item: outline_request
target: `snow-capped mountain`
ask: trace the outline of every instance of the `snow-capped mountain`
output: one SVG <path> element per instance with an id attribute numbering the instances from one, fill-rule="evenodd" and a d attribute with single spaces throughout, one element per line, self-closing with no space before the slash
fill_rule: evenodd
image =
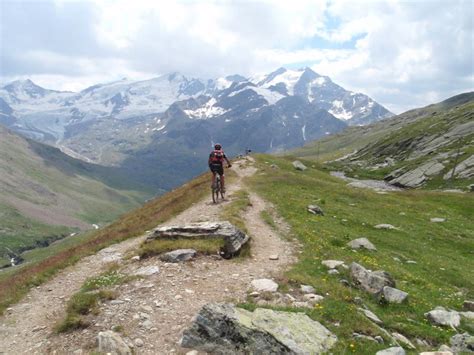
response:
<path id="1" fill-rule="evenodd" d="M 166 74 L 149 80 L 133 81 L 125 79 L 109 83 L 94 85 L 78 93 L 54 91 L 41 88 L 29 80 L 13 82 L 0 89 L 0 122 L 29 137 L 58 146 L 65 152 L 85 160 L 109 164 L 120 164 L 148 145 L 165 144 L 169 146 L 183 139 L 187 147 L 197 153 L 200 144 L 207 149 L 212 141 L 218 140 L 232 146 L 236 153 L 247 146 L 260 151 L 276 151 L 295 147 L 326 134 L 338 132 L 348 124 L 364 124 L 390 116 L 390 112 L 364 94 L 350 92 L 308 68 L 293 70 L 281 68 L 269 74 L 250 78 L 236 75 L 215 79 L 190 79 L 179 73 Z"/>

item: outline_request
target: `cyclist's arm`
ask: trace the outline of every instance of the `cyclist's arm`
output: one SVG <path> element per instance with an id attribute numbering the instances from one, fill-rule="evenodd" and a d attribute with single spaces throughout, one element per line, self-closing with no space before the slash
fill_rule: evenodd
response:
<path id="1" fill-rule="evenodd" d="M 225 159 L 229 167 L 231 166 L 231 164 L 229 160 L 226 155 L 224 155 L 224 159 Z"/>

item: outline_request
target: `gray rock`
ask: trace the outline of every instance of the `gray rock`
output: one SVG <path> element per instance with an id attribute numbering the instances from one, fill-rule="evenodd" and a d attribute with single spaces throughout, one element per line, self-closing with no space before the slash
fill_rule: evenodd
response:
<path id="1" fill-rule="evenodd" d="M 353 240 L 346 244 L 351 248 L 354 249 L 365 249 L 373 251 L 375 251 L 377 250 L 375 246 L 366 238 L 358 238 Z"/>
<path id="2" fill-rule="evenodd" d="M 466 311 L 474 311 L 474 301 L 469 300 L 465 300 L 463 303 L 463 310 Z"/>
<path id="3" fill-rule="evenodd" d="M 467 333 L 463 333 L 465 334 L 457 334 L 450 338 L 450 343 L 452 351 L 456 353 L 460 353 L 464 352 L 469 353 L 474 352 L 474 336 L 471 335 Z"/>
<path id="4" fill-rule="evenodd" d="M 339 271 L 336 269 L 330 269 L 329 271 L 328 269 L 328 274 L 333 275 L 339 274 Z"/>
<path id="5" fill-rule="evenodd" d="M 324 215 L 324 213 L 322 209 L 317 205 L 308 205 L 307 207 L 307 211 L 313 214 L 318 215 Z"/>
<path id="6" fill-rule="evenodd" d="M 258 280 L 254 280 L 251 282 L 251 286 L 254 291 L 261 292 L 276 292 L 278 288 L 278 284 L 273 281 L 274 280 L 268 279 L 256 279 Z"/>
<path id="7" fill-rule="evenodd" d="M 466 179 L 474 176 L 474 155 L 472 155 L 457 165 L 455 169 L 454 176 L 459 179 Z M 453 168 L 444 175 L 444 179 L 447 180 L 451 178 L 453 171 Z"/>
<path id="8" fill-rule="evenodd" d="M 270 255 L 269 258 L 269 260 L 279 260 L 279 255 L 277 254 L 273 254 L 275 255 Z"/>
<path id="9" fill-rule="evenodd" d="M 375 226 L 374 227 L 374 228 L 379 229 L 391 230 L 395 230 L 398 229 L 398 228 L 390 224 L 379 224 Z"/>
<path id="10" fill-rule="evenodd" d="M 376 315 L 371 311 L 367 309 L 362 308 L 358 308 L 366 317 L 377 324 L 383 324 L 383 321 Z"/>
<path id="11" fill-rule="evenodd" d="M 184 225 L 165 226 L 155 229 L 151 235 L 147 237 L 146 242 L 147 242 L 157 239 L 223 239 L 225 243 L 222 253 L 222 257 L 229 258 L 237 254 L 243 245 L 248 242 L 249 238 L 248 236 L 228 221 L 220 221 L 218 222 L 203 222 Z"/>
<path id="12" fill-rule="evenodd" d="M 105 331 L 103 332 L 99 332 L 97 337 L 98 347 L 98 352 L 108 353 L 116 355 L 131 355 L 132 351 L 126 343 L 120 336 L 120 335 L 112 331 Z"/>
<path id="13" fill-rule="evenodd" d="M 393 332 L 395 333 L 392 333 L 393 338 L 401 343 L 410 349 L 414 349 L 416 348 L 411 341 L 406 338 L 405 336 L 399 333 Z"/>
<path id="14" fill-rule="evenodd" d="M 144 345 L 144 341 L 142 339 L 138 338 L 137 337 L 134 341 L 134 345 L 138 347 L 143 347 Z"/>
<path id="15" fill-rule="evenodd" d="M 439 351 L 429 352 L 422 352 L 418 355 L 452 355 L 454 354 L 450 351 L 441 351 L 437 350 Z"/>
<path id="16" fill-rule="evenodd" d="M 440 346 L 438 350 L 439 351 L 444 352 L 442 351 L 447 352 L 452 352 L 452 349 L 448 346 L 444 344 Z"/>
<path id="17" fill-rule="evenodd" d="M 242 353 L 265 354 L 318 354 L 328 351 L 337 342 L 337 337 L 318 322 L 312 320 L 303 313 L 294 313 L 274 311 L 269 309 L 257 308 L 253 313 L 229 304 L 208 304 L 201 309 L 190 328 L 184 331 L 181 341 L 181 346 L 216 354 Z"/>
<path id="18" fill-rule="evenodd" d="M 320 302 L 324 300 L 324 297 L 320 295 L 314 294 L 305 294 L 303 297 L 304 299 L 313 304 L 319 303 Z"/>
<path id="19" fill-rule="evenodd" d="M 430 222 L 435 223 L 441 223 L 446 221 L 446 219 L 444 218 L 433 217 L 435 218 L 430 218 Z"/>
<path id="20" fill-rule="evenodd" d="M 397 303 L 399 304 L 407 301 L 408 299 L 408 293 L 405 292 L 389 286 L 384 286 L 380 295 L 380 299 L 389 303 Z"/>
<path id="21" fill-rule="evenodd" d="M 152 266 L 148 266 L 142 267 L 136 270 L 133 274 L 137 276 L 150 276 L 159 273 L 160 270 L 158 266 L 150 265 Z"/>
<path id="22" fill-rule="evenodd" d="M 384 342 L 384 341 L 383 337 L 379 336 L 375 336 L 374 338 L 379 344 L 383 344 Z"/>
<path id="23" fill-rule="evenodd" d="M 359 340 L 366 340 L 376 342 L 378 341 L 373 337 L 362 334 L 357 333 L 353 333 L 352 335 L 354 339 Z"/>
<path id="24" fill-rule="evenodd" d="M 313 287 L 309 285 L 301 285 L 300 288 L 303 293 L 315 293 L 315 291 L 314 287 Z"/>
<path id="25" fill-rule="evenodd" d="M 360 265 L 356 263 L 352 263 L 350 266 L 350 272 L 352 280 L 354 285 L 372 294 L 376 294 L 382 291 L 383 287 L 385 286 L 396 287 L 395 282 L 389 273 L 382 271 L 370 271 L 366 269 Z"/>
<path id="26" fill-rule="evenodd" d="M 323 265 L 330 269 L 334 269 L 340 266 L 344 265 L 344 261 L 336 260 L 324 260 L 323 262 L 322 260 L 322 265 Z"/>
<path id="27" fill-rule="evenodd" d="M 413 170 L 407 172 L 398 177 L 391 180 L 390 183 L 397 186 L 412 187 L 417 187 L 423 185 L 429 177 L 437 175 L 444 169 L 444 165 L 436 161 L 428 161 L 428 162 L 418 167 Z"/>
<path id="28" fill-rule="evenodd" d="M 454 311 L 449 311 L 441 307 L 437 307 L 437 308 L 429 312 L 425 313 L 425 315 L 430 322 L 435 325 L 449 326 L 454 327 L 458 327 L 460 324 L 460 316 L 458 312 Z"/>
<path id="29" fill-rule="evenodd" d="M 297 170 L 303 171 L 307 169 L 307 167 L 301 162 L 297 160 L 292 162 L 293 167 Z"/>
<path id="30" fill-rule="evenodd" d="M 470 311 L 466 311 L 468 312 L 459 312 L 460 316 L 466 319 L 473 320 L 474 320 L 474 312 Z"/>
<path id="31" fill-rule="evenodd" d="M 162 261 L 175 263 L 178 262 L 187 261 L 195 257 L 197 253 L 196 250 L 192 249 L 179 249 L 173 251 L 162 254 L 159 257 Z"/>
<path id="32" fill-rule="evenodd" d="M 377 355 L 404 355 L 406 354 L 405 350 L 401 347 L 392 347 L 390 348 L 378 351 L 376 354 Z"/>

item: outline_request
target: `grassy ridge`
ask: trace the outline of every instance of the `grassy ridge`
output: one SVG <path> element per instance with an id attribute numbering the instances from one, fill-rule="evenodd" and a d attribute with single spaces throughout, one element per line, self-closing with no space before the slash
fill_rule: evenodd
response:
<path id="1" fill-rule="evenodd" d="M 337 334 L 340 340 L 334 353 L 372 353 L 387 346 L 365 341 L 354 342 L 352 332 L 383 336 L 388 341 L 384 334 L 357 311 L 355 297 L 361 297 L 366 305 L 380 317 L 389 331 L 402 333 L 413 341 L 419 337 L 435 345 L 448 342 L 448 337 L 454 334 L 453 330 L 430 326 L 423 315 L 438 305 L 460 310 L 463 300 L 474 298 L 474 224 L 472 220 L 474 196 L 447 194 L 424 191 L 413 191 L 381 195 L 369 190 L 349 188 L 346 183 L 318 169 L 309 169 L 304 172 L 297 172 L 291 165 L 291 160 L 261 155 L 258 160 L 261 173 L 251 179 L 253 188 L 273 204 L 291 226 L 294 233 L 304 245 L 300 260 L 286 275 L 289 285 L 300 284 L 312 284 L 320 295 L 329 294 L 320 305 L 307 312 L 310 317 L 320 321 Z M 392 274 L 397 282 L 397 287 L 410 294 L 410 302 L 405 305 L 381 305 L 365 293 L 345 286 L 339 282 L 341 278 L 349 279 L 348 273 L 343 271 L 341 275 L 329 275 L 320 262 L 327 259 L 343 260 L 348 264 L 355 261 L 372 270 L 385 270 Z M 354 252 L 345 245 L 351 240 L 362 236 L 367 237 L 378 248 L 377 252 Z M 318 203 L 325 211 L 325 216 L 313 216 L 306 211 L 306 205 Z M 400 230 L 378 230 L 373 227 L 381 223 L 390 223 Z M 447 219 L 445 223 L 430 223 L 430 217 L 442 217 Z M 473 330 L 474 325 L 463 323 L 461 330 Z M 277 164 L 281 169 L 271 169 L 269 164 Z M 416 261 L 416 264 L 405 263 L 409 260 Z"/>
<path id="2" fill-rule="evenodd" d="M 65 241 L 65 248 L 57 248 L 55 254 L 37 262 L 26 264 L 19 268 L 13 273 L 0 274 L 0 314 L 4 311 L 8 305 L 16 302 L 27 293 L 30 287 L 40 284 L 51 277 L 59 270 L 74 263 L 84 256 L 91 254 L 111 244 L 143 234 L 147 230 L 152 228 L 184 210 L 209 192 L 209 174 L 203 174 L 190 182 L 160 197 L 146 203 L 141 207 L 124 215 L 114 223 L 94 233 L 73 241 Z"/>

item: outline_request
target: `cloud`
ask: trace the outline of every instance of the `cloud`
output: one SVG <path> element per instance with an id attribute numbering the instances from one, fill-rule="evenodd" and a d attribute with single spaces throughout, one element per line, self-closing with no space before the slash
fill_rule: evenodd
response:
<path id="1" fill-rule="evenodd" d="M 94 84 L 94 80 L 109 81 L 126 76 L 139 79 L 177 70 L 191 76 L 212 77 L 237 73 L 248 75 L 270 71 L 280 66 L 310 65 L 320 74 L 329 76 L 336 82 L 349 89 L 366 93 L 396 112 L 429 103 L 472 88 L 473 68 L 473 10 L 469 0 L 445 1 L 369 1 L 363 2 L 335 1 L 259 1 L 157 2 L 141 0 L 53 1 L 1 1 L 1 60 L 0 75 L 2 81 L 27 76 L 49 87 L 74 89 Z"/>

